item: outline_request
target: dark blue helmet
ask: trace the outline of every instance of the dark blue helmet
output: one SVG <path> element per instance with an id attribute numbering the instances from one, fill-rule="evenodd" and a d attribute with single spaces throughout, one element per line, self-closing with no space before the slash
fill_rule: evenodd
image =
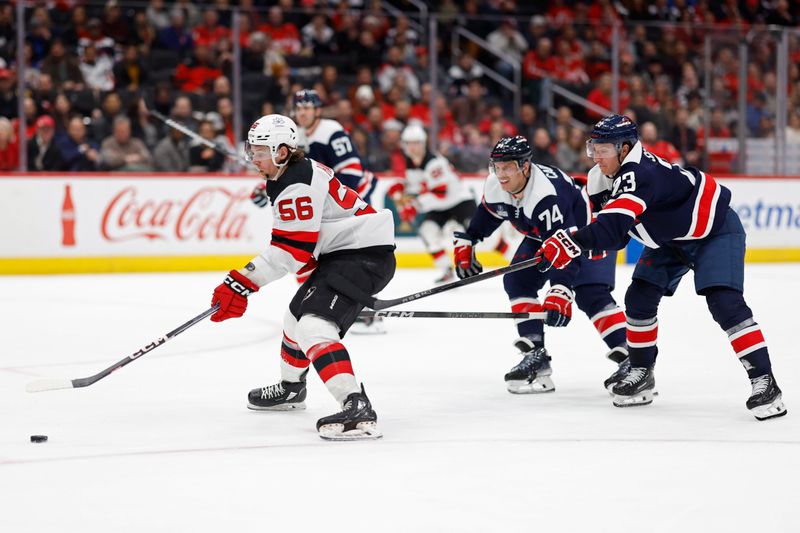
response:
<path id="1" fill-rule="evenodd" d="M 629 143 L 632 147 L 639 139 L 638 128 L 634 122 L 626 116 L 614 114 L 606 117 L 599 121 L 593 128 L 590 133 L 590 138 L 587 142 L 587 149 L 591 153 L 593 144 L 614 144 L 618 152 L 624 144 Z"/>
<path id="2" fill-rule="evenodd" d="M 293 106 L 311 106 L 315 108 L 322 108 L 322 102 L 320 97 L 316 90 L 310 89 L 303 89 L 295 93 L 293 99 Z"/>
<path id="3" fill-rule="evenodd" d="M 509 161 L 517 161 L 521 169 L 524 161 L 530 161 L 532 156 L 532 149 L 527 139 L 523 136 L 518 136 L 514 137 L 504 137 L 495 145 L 490 154 L 490 163 Z"/>

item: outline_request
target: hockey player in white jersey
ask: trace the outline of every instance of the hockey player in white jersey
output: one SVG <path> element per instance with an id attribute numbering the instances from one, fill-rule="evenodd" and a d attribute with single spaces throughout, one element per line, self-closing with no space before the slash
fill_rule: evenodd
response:
<path id="1" fill-rule="evenodd" d="M 334 440 L 376 438 L 381 436 L 376 423 L 377 418 L 363 387 L 356 382 L 348 351 L 341 341 L 364 306 L 329 285 L 330 276 L 341 276 L 364 292 L 374 295 L 389 283 L 395 270 L 393 218 L 389 210 L 376 211 L 352 190 L 341 183 L 330 168 L 308 157 L 297 146 L 297 126 L 290 118 L 280 115 L 267 115 L 255 122 L 249 130 L 246 151 L 247 158 L 257 167 L 266 180 L 266 192 L 273 209 L 273 228 L 269 248 L 241 269 L 231 270 L 224 282 L 215 289 L 211 303 L 220 307 L 211 318 L 214 322 L 239 317 L 246 311 L 248 297 L 286 274 L 312 270 L 310 277 L 297 291 L 285 316 L 281 352 L 281 382 L 252 390 L 248 396 L 248 408 L 256 410 L 284 410 L 303 409 L 306 395 L 306 376 L 311 363 L 329 391 L 340 404 L 342 411 L 320 419 L 317 428 L 321 437 Z"/>
<path id="2" fill-rule="evenodd" d="M 449 161 L 442 154 L 431 152 L 427 146 L 427 134 L 419 124 L 410 124 L 401 133 L 401 143 L 405 156 L 406 168 L 405 179 L 391 186 L 388 193 L 396 205 L 401 221 L 413 223 L 419 214 L 425 215 L 417 230 L 440 273 L 435 281 L 439 283 L 449 282 L 455 278 L 453 266 L 447 251 L 453 232 L 465 232 L 477 207 L 473 194 L 453 169 Z M 501 238 L 495 249 L 502 254 L 508 250 L 508 244 Z"/>

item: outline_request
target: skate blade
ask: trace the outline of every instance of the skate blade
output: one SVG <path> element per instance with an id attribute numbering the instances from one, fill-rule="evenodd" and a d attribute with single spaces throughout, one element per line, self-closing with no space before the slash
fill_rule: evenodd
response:
<path id="1" fill-rule="evenodd" d="M 615 395 L 614 394 L 613 405 L 617 407 L 625 407 L 649 405 L 653 400 L 653 391 L 644 391 L 631 396 Z"/>
<path id="2" fill-rule="evenodd" d="M 527 380 L 521 381 L 507 381 L 506 384 L 508 391 L 513 394 L 535 394 L 553 392 L 556 390 L 552 379 L 548 376 L 541 376 L 529 383 Z"/>
<path id="3" fill-rule="evenodd" d="M 783 416 L 788 413 L 782 401 L 781 397 L 777 397 L 771 404 L 757 407 L 750 410 L 751 412 L 757 420 L 762 421 Z"/>
<path id="4" fill-rule="evenodd" d="M 282 411 L 305 410 L 306 406 L 304 402 L 282 404 L 270 407 L 260 406 L 252 404 L 248 402 L 247 407 L 248 409 L 258 411 Z"/>
<path id="5" fill-rule="evenodd" d="M 616 385 L 616 382 L 608 386 L 606 389 L 608 393 L 612 398 L 616 396 L 615 395 L 612 390 L 614 385 Z M 654 397 L 659 395 L 658 391 L 654 389 L 651 393 Z"/>
<path id="6" fill-rule="evenodd" d="M 319 436 L 325 440 L 338 441 L 369 440 L 382 438 L 382 434 L 378 428 L 376 422 L 362 422 L 357 424 L 356 428 L 348 431 L 344 431 L 344 424 L 332 424 L 324 425 L 319 428 Z"/>

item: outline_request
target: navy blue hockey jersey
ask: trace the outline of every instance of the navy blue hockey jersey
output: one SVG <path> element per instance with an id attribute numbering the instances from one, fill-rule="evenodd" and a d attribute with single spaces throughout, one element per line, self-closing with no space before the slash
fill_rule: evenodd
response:
<path id="1" fill-rule="evenodd" d="M 495 174 L 491 172 L 485 183 L 481 206 L 473 217 L 467 232 L 474 240 L 480 240 L 491 235 L 507 219 L 515 229 L 527 238 L 541 243 L 559 229 L 570 231 L 585 226 L 591 219 L 590 205 L 586 190 L 578 186 L 572 178 L 556 167 L 538 164 L 531 164 L 531 176 L 519 200 L 513 197 L 510 193 L 503 191 Z M 553 272 L 551 283 L 560 283 L 570 287 L 579 268 L 577 260 L 562 271 Z"/>
<path id="2" fill-rule="evenodd" d="M 714 233 L 722 224 L 729 206 L 731 195 L 730 191 L 716 182 L 712 177 L 692 167 L 685 169 L 648 152 L 637 141 L 614 177 L 604 176 L 597 165 L 589 171 L 587 187 L 596 217 L 595 222 L 577 232 L 573 238 L 583 247 L 600 250 L 617 250 L 623 248 L 631 237 L 651 248 L 657 248 L 673 241 L 702 239 Z"/>

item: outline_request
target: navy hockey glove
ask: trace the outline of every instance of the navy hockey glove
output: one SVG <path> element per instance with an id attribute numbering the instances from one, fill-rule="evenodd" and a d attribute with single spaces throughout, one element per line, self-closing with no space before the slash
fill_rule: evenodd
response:
<path id="1" fill-rule="evenodd" d="M 231 270 L 223 283 L 218 286 L 214 291 L 212 298 L 212 306 L 219 304 L 220 308 L 215 314 L 211 316 L 211 321 L 220 322 L 232 318 L 237 318 L 242 316 L 246 310 L 247 306 L 247 297 L 251 294 L 258 291 L 259 287 L 242 274 L 235 270 Z"/>
<path id="2" fill-rule="evenodd" d="M 483 270 L 482 266 L 475 257 L 474 242 L 472 238 L 469 234 L 461 232 L 454 232 L 454 264 L 456 273 L 460 280 L 480 274 Z"/>
<path id="3" fill-rule="evenodd" d="M 266 182 L 262 182 L 255 187 L 251 193 L 250 197 L 252 202 L 256 205 L 261 208 L 266 207 L 269 203 L 269 199 L 266 188 Z"/>
<path id="4" fill-rule="evenodd" d="M 534 255 L 534 259 L 538 258 L 538 262 L 535 263 L 537 268 L 540 272 L 545 272 L 554 267 L 558 269 L 564 269 L 572 260 L 580 255 L 582 251 L 580 247 L 564 229 L 558 229 L 552 236 L 545 240 L 541 247 Z"/>
<path id="5" fill-rule="evenodd" d="M 574 300 L 574 292 L 567 287 L 563 285 L 558 284 L 551 287 L 546 294 L 542 307 L 546 313 L 545 324 L 552 327 L 562 327 L 567 325 L 571 321 L 572 308 L 572 304 Z"/>

